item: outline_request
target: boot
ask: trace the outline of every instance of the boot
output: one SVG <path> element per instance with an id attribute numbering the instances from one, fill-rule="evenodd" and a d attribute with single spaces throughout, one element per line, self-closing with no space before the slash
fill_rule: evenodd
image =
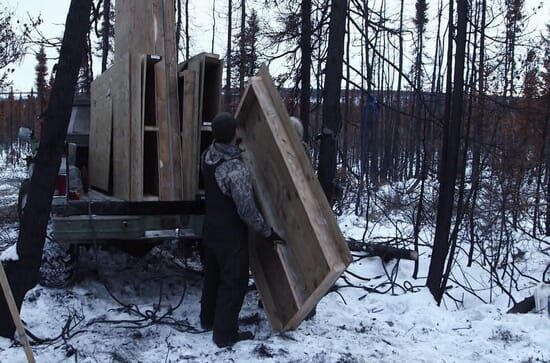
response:
<path id="1" fill-rule="evenodd" d="M 247 331 L 242 331 L 244 332 L 238 332 L 237 337 L 234 339 L 226 341 L 219 341 L 221 342 L 214 341 L 218 347 L 219 348 L 223 348 L 232 346 L 236 343 L 242 341 L 249 340 L 253 340 L 254 336 L 251 332 Z"/>

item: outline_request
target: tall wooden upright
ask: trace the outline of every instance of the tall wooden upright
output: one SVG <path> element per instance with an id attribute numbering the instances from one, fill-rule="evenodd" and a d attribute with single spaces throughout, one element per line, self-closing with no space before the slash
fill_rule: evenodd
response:
<path id="1" fill-rule="evenodd" d="M 156 197 L 161 200 L 178 200 L 182 199 L 181 150 L 179 123 L 176 46 L 175 41 L 174 0 L 116 0 L 115 64 L 129 56 L 130 65 L 129 71 L 130 94 L 129 129 L 129 196 L 129 200 L 142 200 L 148 197 Z M 152 169 L 158 170 L 158 195 L 149 196 L 145 182 L 157 177 L 150 174 Z M 154 106 L 154 125 L 145 125 L 145 108 L 149 103 Z M 144 164 L 145 159 L 150 163 L 156 160 L 156 168 Z M 114 119 L 113 124 L 126 120 Z M 154 100 L 146 100 L 145 97 L 152 97 Z M 157 149 L 151 151 L 151 145 Z M 119 142 L 115 138 L 113 143 Z"/>

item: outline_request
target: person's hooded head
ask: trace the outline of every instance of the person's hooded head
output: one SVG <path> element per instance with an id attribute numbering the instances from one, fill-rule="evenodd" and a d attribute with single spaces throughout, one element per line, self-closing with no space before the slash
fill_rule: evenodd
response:
<path id="1" fill-rule="evenodd" d="M 222 112 L 215 117 L 212 122 L 212 131 L 214 140 L 219 143 L 226 144 L 231 144 L 235 137 L 236 133 L 236 120 L 231 114 L 226 112 Z"/>
<path id="2" fill-rule="evenodd" d="M 293 117 L 290 117 L 291 122 L 301 142 L 302 140 L 303 142 L 304 134 L 304 128 L 302 123 L 301 120 L 296 117 L 292 116 Z"/>

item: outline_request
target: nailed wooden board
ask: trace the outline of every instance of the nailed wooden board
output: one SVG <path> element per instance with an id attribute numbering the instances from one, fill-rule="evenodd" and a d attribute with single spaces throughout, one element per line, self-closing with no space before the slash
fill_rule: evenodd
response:
<path id="1" fill-rule="evenodd" d="M 167 101 L 167 120 L 168 140 L 170 147 L 170 171 L 171 185 L 170 194 L 164 199 L 171 200 L 182 200 L 181 138 L 179 119 L 179 102 L 177 74 L 178 65 L 177 62 L 177 56 L 175 7 L 173 0 L 167 1 L 163 0 L 164 28 L 164 59 L 165 82 Z"/>
<path id="2" fill-rule="evenodd" d="M 191 70 L 185 70 L 180 73 L 180 90 L 182 93 L 181 138 L 182 152 L 181 170 L 184 171 L 182 177 L 182 182 L 183 200 L 194 200 L 198 192 L 198 176 L 199 142 L 199 128 L 195 121 L 194 114 L 196 100 L 195 96 L 196 78 L 196 72 Z"/>
<path id="3" fill-rule="evenodd" d="M 351 261 L 351 256 L 338 225 L 301 143 L 292 126 L 287 112 L 265 66 L 260 72 L 260 77 L 251 78 L 237 112 L 238 133 L 245 151 L 243 156 L 252 173 L 257 199 L 267 221 L 288 243 L 284 246 L 277 246 L 275 250 L 258 236 L 252 236 L 250 246 L 251 267 L 267 313 L 272 326 L 277 332 L 296 328 L 332 286 Z"/>
<path id="4" fill-rule="evenodd" d="M 131 114 L 130 99 L 130 57 L 128 54 L 119 60 L 111 69 L 111 87 L 113 114 L 113 125 L 112 129 L 113 147 L 112 167 L 113 173 L 113 195 L 118 198 L 125 200 L 130 200 L 130 165 L 131 159 L 130 136 L 131 132 L 130 127 Z"/>
<path id="5" fill-rule="evenodd" d="M 90 185 L 104 191 L 109 191 L 109 186 L 111 167 L 112 120 L 113 116 L 112 110 L 111 79 L 112 69 L 103 74 L 91 84 L 91 113 L 89 155 L 89 160 L 88 165 L 90 174 Z"/>

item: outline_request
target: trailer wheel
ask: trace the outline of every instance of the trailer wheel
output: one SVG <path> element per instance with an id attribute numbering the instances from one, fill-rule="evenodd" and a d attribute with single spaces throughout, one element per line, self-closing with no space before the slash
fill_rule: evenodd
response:
<path id="1" fill-rule="evenodd" d="M 73 281 L 75 269 L 77 261 L 77 256 L 78 246 L 76 245 L 64 246 L 55 241 L 47 240 L 44 247 L 42 262 L 40 269 L 40 284 L 43 286 L 53 288 L 61 288 L 69 286 Z"/>

